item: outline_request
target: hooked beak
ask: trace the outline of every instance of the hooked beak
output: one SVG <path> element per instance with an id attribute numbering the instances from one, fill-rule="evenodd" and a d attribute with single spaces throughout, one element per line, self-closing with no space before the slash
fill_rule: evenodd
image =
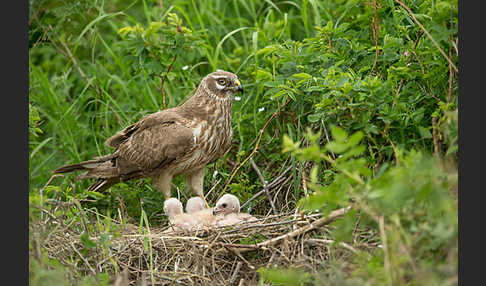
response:
<path id="1" fill-rule="evenodd" d="M 243 93 L 243 88 L 241 83 L 237 78 L 234 82 L 235 89 L 240 92 Z"/>
<path id="2" fill-rule="evenodd" d="M 214 207 L 213 210 L 213 215 L 215 216 L 219 214 L 220 212 L 221 214 L 221 210 L 216 207 Z"/>

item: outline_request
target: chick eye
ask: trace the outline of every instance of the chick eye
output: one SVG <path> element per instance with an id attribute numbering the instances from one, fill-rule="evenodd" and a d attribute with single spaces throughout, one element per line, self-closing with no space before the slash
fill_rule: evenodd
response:
<path id="1" fill-rule="evenodd" d="M 227 206 L 226 202 L 225 204 L 224 202 L 222 205 L 223 208 L 226 208 Z"/>
<path id="2" fill-rule="evenodd" d="M 226 85 L 226 80 L 222 78 L 223 79 L 218 79 L 218 84 L 223 86 Z"/>

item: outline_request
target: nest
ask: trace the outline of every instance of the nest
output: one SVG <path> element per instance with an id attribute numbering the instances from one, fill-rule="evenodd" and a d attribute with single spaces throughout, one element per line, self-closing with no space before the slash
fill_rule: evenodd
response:
<path id="1" fill-rule="evenodd" d="M 130 225 L 120 228 L 120 235 L 108 237 L 94 236 L 89 240 L 98 242 L 92 248 L 87 247 L 82 235 L 69 229 L 59 229 L 51 232 L 48 238 L 43 241 L 42 248 L 46 250 L 49 257 L 54 258 L 87 274 L 95 274 L 99 272 L 109 272 L 114 279 L 113 285 L 170 285 L 176 283 L 182 285 L 256 285 L 259 280 L 258 268 L 263 267 L 297 267 L 312 273 L 319 271 L 323 262 L 329 258 L 331 248 L 334 248 L 333 256 L 348 256 L 356 252 L 355 248 L 345 243 L 334 244 L 331 239 L 326 239 L 329 235 L 328 224 L 349 211 L 349 207 L 336 210 L 324 218 L 319 214 L 302 215 L 298 214 L 284 214 L 261 217 L 254 221 L 242 223 L 233 226 L 199 230 L 195 232 L 183 231 L 172 231 L 166 226 L 162 227 L 140 228 Z"/>

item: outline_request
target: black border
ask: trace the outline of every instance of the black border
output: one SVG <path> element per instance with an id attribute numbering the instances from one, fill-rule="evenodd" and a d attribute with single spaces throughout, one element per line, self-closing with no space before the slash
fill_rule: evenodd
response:
<path id="1" fill-rule="evenodd" d="M 0 140 L 2 149 L 0 162 L 2 178 L 1 190 L 3 199 L 1 206 L 3 229 L 2 241 L 3 251 L 1 262 L 1 268 L 5 278 L 14 282 L 4 284 L 28 285 L 29 281 L 28 274 L 29 269 L 28 265 L 28 196 L 29 192 L 28 185 L 28 80 L 28 27 L 29 1 L 9 1 L 3 3 L 1 19 L 2 34 L 1 55 L 2 59 L 1 90 L 2 109 L 1 116 L 1 134 Z"/>

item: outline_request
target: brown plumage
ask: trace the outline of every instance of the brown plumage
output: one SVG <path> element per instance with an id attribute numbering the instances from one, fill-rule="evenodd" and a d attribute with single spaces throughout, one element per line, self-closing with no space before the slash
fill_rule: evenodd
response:
<path id="1" fill-rule="evenodd" d="M 232 106 L 234 94 L 238 91 L 242 91 L 241 84 L 235 74 L 223 71 L 217 71 L 206 76 L 201 82 L 194 95 L 183 104 L 177 107 L 161 111 L 145 116 L 135 124 L 130 125 L 106 140 L 105 145 L 115 148 L 114 153 L 76 164 L 64 166 L 54 171 L 54 173 L 66 173 L 79 170 L 87 171 L 78 179 L 93 178 L 97 179 L 88 189 L 95 191 L 101 191 L 121 181 L 150 177 L 155 187 L 164 194 L 167 200 L 171 195 L 171 181 L 174 176 L 184 174 L 190 190 L 204 199 L 203 190 L 203 183 L 205 168 L 207 164 L 214 162 L 229 150 L 233 134 L 231 123 Z"/>

